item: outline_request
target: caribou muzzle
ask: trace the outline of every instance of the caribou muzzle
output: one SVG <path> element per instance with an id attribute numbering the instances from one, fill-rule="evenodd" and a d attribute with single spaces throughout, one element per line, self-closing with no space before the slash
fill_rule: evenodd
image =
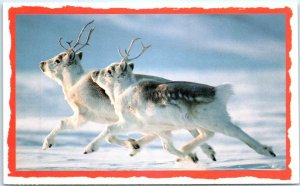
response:
<path id="1" fill-rule="evenodd" d="M 45 72 L 45 66 L 46 62 L 44 61 L 43 60 L 40 64 L 40 69 L 43 71 L 41 72 Z"/>

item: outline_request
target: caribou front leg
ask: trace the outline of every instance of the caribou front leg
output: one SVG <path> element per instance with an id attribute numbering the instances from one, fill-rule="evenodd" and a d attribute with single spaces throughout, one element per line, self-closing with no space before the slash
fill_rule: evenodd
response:
<path id="1" fill-rule="evenodd" d="M 154 135 L 146 135 L 137 140 L 130 138 L 127 140 L 126 141 L 120 140 L 114 136 L 110 136 L 106 138 L 107 142 L 113 144 L 114 144 L 127 148 L 129 151 L 129 155 L 132 156 L 133 156 L 139 152 L 144 144 L 149 142 L 156 138 L 156 136 Z"/>
<path id="2" fill-rule="evenodd" d="M 84 154 L 86 154 L 94 152 L 98 150 L 100 146 L 100 143 L 105 139 L 110 140 L 114 140 L 110 142 L 113 142 L 117 144 L 122 145 L 125 143 L 123 142 L 117 141 L 119 142 L 113 141 L 117 139 L 113 136 L 116 134 L 121 133 L 119 132 L 124 132 L 124 128 L 122 125 L 118 124 L 116 124 L 108 126 L 95 138 L 85 147 Z"/>
<path id="3" fill-rule="evenodd" d="M 141 149 L 145 144 L 149 143 L 154 140 L 157 136 L 153 134 L 154 135 L 146 135 L 136 140 L 134 139 L 129 138 L 126 144 L 129 143 L 128 149 L 133 149 L 131 150 L 129 155 L 132 156 L 136 155 Z M 205 143 L 200 144 L 200 147 L 204 154 L 205 153 L 211 160 L 216 161 L 215 154 L 216 154 L 214 150 L 211 146 L 204 142 Z M 192 129 L 194 130 L 188 130 L 192 135 L 195 138 L 200 134 L 197 129 Z M 201 130 L 200 128 L 199 130 Z"/>
<path id="4" fill-rule="evenodd" d="M 172 142 L 172 136 L 171 132 L 163 132 L 158 134 L 161 140 L 163 146 L 165 150 L 172 154 L 177 156 L 181 159 L 185 159 L 187 158 L 191 159 L 194 163 L 196 163 L 198 162 L 198 158 L 196 154 L 194 153 L 189 152 L 180 150 L 177 149 Z"/>
<path id="5" fill-rule="evenodd" d="M 193 154 L 191 153 L 193 149 L 197 147 L 200 144 L 202 144 L 214 135 L 214 133 L 210 131 L 203 129 L 199 129 L 198 132 L 199 135 L 197 136 L 190 142 L 180 148 L 183 153 L 186 154 L 191 154 L 195 156 L 196 157 L 197 157 L 196 154 Z M 181 159 L 182 158 L 178 158 L 177 161 L 180 161 Z"/>
<path id="6" fill-rule="evenodd" d="M 74 115 L 70 117 L 63 120 L 61 120 L 60 124 L 57 125 L 47 136 L 44 140 L 44 142 L 42 148 L 44 150 L 45 150 L 52 147 L 53 146 L 55 142 L 55 138 L 57 135 L 61 130 L 79 128 L 77 127 L 81 126 L 87 122 L 87 120 L 83 117 L 79 115 Z"/>
<path id="7" fill-rule="evenodd" d="M 149 143 L 154 140 L 154 139 L 158 137 L 154 134 L 150 134 L 146 135 L 136 140 L 131 138 L 130 137 L 127 141 L 127 143 L 130 145 L 128 146 L 131 150 L 129 154 L 131 156 L 133 156 L 137 154 L 145 144 Z"/>
<path id="8" fill-rule="evenodd" d="M 130 138 L 127 140 L 126 141 L 120 140 L 114 136 L 112 135 L 107 137 L 106 139 L 108 143 L 114 144 L 125 147 L 126 148 L 129 150 L 129 155 L 132 156 L 136 155 L 141 149 L 145 144 L 149 143 L 154 140 L 157 136 L 153 134 L 154 135 L 151 134 L 147 135 L 146 135 L 136 140 L 132 138 Z"/>

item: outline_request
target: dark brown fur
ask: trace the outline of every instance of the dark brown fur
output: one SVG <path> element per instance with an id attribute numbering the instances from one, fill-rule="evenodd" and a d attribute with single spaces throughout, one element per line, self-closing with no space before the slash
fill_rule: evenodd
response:
<path id="1" fill-rule="evenodd" d="M 183 101 L 187 103 L 208 103 L 214 100 L 215 94 L 215 88 L 211 86 L 202 84 L 188 82 L 176 81 L 172 81 L 163 83 L 155 81 L 143 81 L 137 85 L 137 89 L 144 97 L 145 100 L 149 100 L 157 104 L 165 105 L 166 104 L 171 104 L 172 101 Z"/>
<path id="2" fill-rule="evenodd" d="M 92 80 L 91 76 L 89 76 L 88 80 L 89 86 L 91 86 L 90 92 L 91 90 L 91 95 L 95 97 L 103 98 L 103 97 L 109 100 L 109 98 L 104 89 L 103 89 L 96 83 Z"/>

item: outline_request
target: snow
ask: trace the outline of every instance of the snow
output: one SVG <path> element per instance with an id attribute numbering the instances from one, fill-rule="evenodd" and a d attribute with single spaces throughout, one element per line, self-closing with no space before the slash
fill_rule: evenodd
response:
<path id="1" fill-rule="evenodd" d="M 199 163 L 195 164 L 188 161 L 176 162 L 176 157 L 164 151 L 158 139 L 143 147 L 140 153 L 133 157 L 130 157 L 126 149 L 104 142 L 98 152 L 90 154 L 83 154 L 84 147 L 100 132 L 104 125 L 93 123 L 89 123 L 80 129 L 61 132 L 57 137 L 57 142 L 55 146 L 45 151 L 41 148 L 44 137 L 48 134 L 52 126 L 59 122 L 59 118 L 47 118 L 43 123 L 44 127 L 38 127 L 33 130 L 28 130 L 29 127 L 38 122 L 36 118 L 19 119 L 18 122 L 25 124 L 27 129 L 20 127 L 17 131 L 17 170 L 241 170 L 245 169 L 249 170 L 266 169 L 285 169 L 285 163 L 286 153 L 284 135 L 285 127 L 283 118 L 279 119 L 271 125 L 267 122 L 259 122 L 242 127 L 246 132 L 262 143 L 271 145 L 277 156 L 276 158 L 271 158 L 260 155 L 238 140 L 221 134 L 216 134 L 208 143 L 215 149 L 217 161 L 213 162 L 203 153 L 200 148 L 195 149 L 198 155 Z M 190 140 L 191 136 L 185 130 L 173 131 L 173 137 L 175 145 L 179 147 Z M 138 137 L 141 135 L 135 134 L 130 137 Z M 128 136 L 121 136 L 125 140 Z"/>
<path id="2" fill-rule="evenodd" d="M 19 130 L 17 134 L 17 170 L 171 170 L 185 170 L 183 169 L 196 170 L 217 170 L 232 169 L 236 170 L 245 169 L 285 169 L 285 141 L 280 139 L 280 131 L 284 131 L 284 127 L 279 123 L 275 124 L 270 127 L 259 128 L 259 125 L 264 125 L 258 122 L 256 125 L 257 130 L 248 130 L 244 127 L 253 137 L 266 144 L 272 145 L 277 156 L 276 158 L 265 157 L 255 153 L 254 151 L 240 141 L 217 133 L 214 138 L 208 142 L 215 149 L 217 161 L 213 162 L 204 155 L 198 147 L 196 151 L 200 160 L 198 164 L 194 164 L 186 161 L 182 162 L 176 162 L 176 157 L 163 150 L 159 140 L 156 140 L 144 147 L 140 153 L 133 157 L 130 157 L 125 148 L 119 147 L 105 143 L 103 143 L 98 151 L 92 154 L 83 154 L 84 147 L 97 135 L 96 131 L 87 130 L 88 126 L 92 128 L 102 128 L 93 123 L 89 123 L 81 130 L 65 131 L 59 134 L 57 138 L 57 144 L 53 147 L 45 151 L 41 149 L 43 140 L 49 130 L 39 130 L 35 131 Z M 176 147 L 192 139 L 185 130 L 175 131 L 173 135 Z M 267 130 L 272 130 L 272 133 L 268 133 Z M 121 136 L 125 139 L 127 137 Z"/>

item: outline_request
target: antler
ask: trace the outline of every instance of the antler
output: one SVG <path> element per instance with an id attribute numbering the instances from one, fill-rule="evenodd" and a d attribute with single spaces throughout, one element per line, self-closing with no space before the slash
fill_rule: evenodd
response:
<path id="1" fill-rule="evenodd" d="M 61 42 L 61 40 L 64 38 L 60 37 L 59 42 L 60 46 L 66 50 L 69 50 L 63 46 Z"/>
<path id="2" fill-rule="evenodd" d="M 141 41 L 142 49 L 141 51 L 136 57 L 132 58 L 129 59 L 128 57 L 130 56 L 130 52 L 134 43 L 138 40 L 142 39 L 140 38 L 136 38 L 132 40 L 127 50 L 125 48 L 124 52 L 125 50 L 125 55 L 123 55 L 120 49 L 121 48 L 118 48 L 118 52 L 119 54 L 122 58 L 121 63 L 122 61 L 129 62 L 136 59 L 142 55 L 151 45 L 151 44 L 147 46 L 145 46 Z"/>
<path id="3" fill-rule="evenodd" d="M 82 28 L 81 32 L 80 32 L 76 42 L 74 46 L 73 45 L 73 49 L 79 45 L 80 43 L 80 40 L 83 33 L 87 26 L 93 23 L 95 21 L 93 20 L 91 21 Z M 88 45 L 90 44 L 88 43 L 90 39 L 91 35 L 95 28 L 94 26 L 92 29 L 90 29 L 86 42 L 83 44 L 80 45 L 83 45 L 74 52 L 76 52 Z"/>
<path id="4" fill-rule="evenodd" d="M 91 35 L 95 28 L 96 27 L 91 28 L 88 35 L 86 42 L 83 44 L 80 43 L 80 39 L 81 39 L 83 33 L 88 26 L 89 25 L 93 23 L 95 21 L 93 20 L 92 20 L 83 27 L 78 36 L 76 43 L 75 43 L 73 47 L 72 45 L 72 41 L 68 42 L 65 43 L 67 43 L 69 47 L 68 48 L 64 47 L 62 43 L 61 42 L 63 38 L 61 37 L 60 36 L 59 42 L 60 46 L 61 46 L 66 50 L 71 51 L 75 53 L 77 52 L 86 46 L 90 44 L 88 43 L 90 39 Z M 80 45 L 82 46 L 77 49 L 74 49 Z"/>

